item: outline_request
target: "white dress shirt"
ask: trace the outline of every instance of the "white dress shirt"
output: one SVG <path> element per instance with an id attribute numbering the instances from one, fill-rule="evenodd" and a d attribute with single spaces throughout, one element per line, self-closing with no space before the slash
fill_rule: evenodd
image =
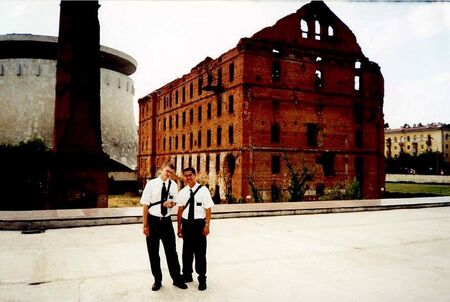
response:
<path id="1" fill-rule="evenodd" d="M 147 182 L 141 197 L 140 202 L 142 205 L 146 205 L 150 206 L 152 204 L 161 201 L 161 193 L 163 185 L 163 181 L 159 176 Z M 170 189 L 167 201 L 174 201 L 178 194 L 177 183 L 168 179 L 164 182 L 166 186 L 166 190 L 168 189 L 169 181 L 171 182 Z M 159 204 L 148 208 L 150 209 L 148 211 L 152 216 L 162 217 L 161 210 L 161 205 Z M 169 208 L 165 217 L 169 216 L 173 214 L 173 208 Z"/>
<path id="2" fill-rule="evenodd" d="M 206 209 L 211 208 L 214 204 L 213 200 L 212 200 L 210 192 L 208 188 L 203 185 L 197 192 L 194 197 L 195 202 L 194 205 L 194 219 L 204 219 L 206 216 Z M 192 189 L 187 185 L 182 189 L 180 191 L 176 199 L 177 203 L 177 206 L 185 207 L 190 197 L 190 191 L 195 192 L 200 184 L 196 183 Z M 189 206 L 184 209 L 182 214 L 182 218 L 188 219 Z"/>

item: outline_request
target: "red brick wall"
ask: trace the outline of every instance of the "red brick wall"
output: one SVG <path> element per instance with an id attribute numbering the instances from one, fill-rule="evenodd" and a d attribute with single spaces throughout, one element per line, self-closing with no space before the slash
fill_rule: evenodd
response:
<path id="1" fill-rule="evenodd" d="M 287 199 L 285 192 L 288 185 L 288 171 L 283 157 L 285 152 L 294 166 L 300 169 L 303 164 L 316 175 L 310 185 L 313 189 L 316 183 L 324 183 L 328 188 L 338 183 L 349 182 L 356 176 L 355 161 L 357 157 L 363 160 L 362 174 L 364 198 L 380 197 L 380 188 L 384 186 L 383 127 L 383 79 L 378 66 L 363 55 L 352 32 L 321 2 L 312 2 L 295 13 L 282 19 L 275 25 L 258 32 L 251 38 L 241 39 L 236 47 L 214 60 L 208 58 L 193 68 L 191 72 L 152 93 L 152 97 L 141 101 L 140 140 L 151 139 L 155 148 L 153 154 L 140 146 L 139 177 L 156 175 L 150 172 L 164 161 L 170 159 L 177 162 L 177 176 L 181 175 L 182 157 L 186 168 L 191 156 L 193 167 L 197 168 L 197 158 L 200 158 L 200 180 L 208 184 L 214 195 L 219 185 L 220 199 L 225 200 L 226 194 L 231 192 L 236 199 L 244 198 L 251 194 L 248 182 L 249 175 L 263 194 L 265 200 L 270 200 L 273 184 L 281 189 L 283 200 Z M 218 69 L 222 68 L 222 88 L 216 91 L 204 91 L 198 95 L 198 78 L 203 77 L 203 86 L 207 86 L 207 74 L 213 75 L 212 85 L 217 86 Z M 329 152 L 334 153 L 334 175 L 324 177 L 323 166 L 319 163 L 323 154 Z M 318 124 L 317 146 L 309 146 L 307 140 L 307 127 L 309 123 Z M 225 159 L 230 153 L 235 157 L 236 168 L 230 180 Z M 305 19 L 310 25 L 309 39 L 302 38 L 299 29 L 300 19 Z M 272 159 L 273 155 L 281 157 L 280 173 L 272 174 Z M 280 128 L 279 142 L 271 142 L 271 126 L 276 123 Z M 321 41 L 314 38 L 315 17 L 321 24 Z M 155 106 L 155 113 L 150 116 L 141 112 L 149 102 Z M 274 81 L 272 77 L 274 62 L 279 64 L 279 81 Z M 234 133 L 232 145 L 228 141 L 228 126 L 233 126 Z M 316 70 L 321 71 L 322 83 L 320 88 L 316 84 Z M 228 113 L 230 94 L 234 100 L 234 113 Z M 234 64 L 234 81 L 229 81 L 229 65 Z M 217 127 L 222 127 L 221 145 L 217 144 Z M 222 115 L 217 115 L 218 99 L 222 99 Z M 202 130 L 202 146 L 198 145 L 197 132 Z M 207 130 L 211 130 L 211 146 L 207 146 Z M 182 87 L 186 87 L 186 101 L 181 101 Z M 202 122 L 198 121 L 198 106 L 202 106 Z M 355 76 L 359 76 L 360 88 L 355 90 Z M 207 116 L 207 105 L 211 103 L 211 120 Z M 333 26 L 333 35 L 329 37 L 326 28 Z M 361 144 L 357 145 L 357 130 L 361 133 Z M 193 146 L 188 145 L 191 131 L 193 135 Z M 192 82 L 194 89 L 193 97 L 188 93 Z M 194 111 L 194 121 L 190 122 L 190 109 Z M 179 127 L 174 126 L 176 114 L 179 119 Z M 183 111 L 186 117 L 186 125 L 182 125 Z M 182 135 L 185 135 L 185 148 L 182 148 Z M 220 165 L 215 164 L 219 153 Z M 207 170 L 207 156 L 209 156 L 209 170 Z M 178 149 L 174 146 L 178 136 Z M 162 143 L 165 137 L 166 141 L 165 150 Z M 172 128 L 168 125 L 172 117 Z M 152 135 L 152 124 L 156 127 Z M 179 100 L 175 101 L 176 90 Z M 166 128 L 162 127 L 166 118 Z"/>

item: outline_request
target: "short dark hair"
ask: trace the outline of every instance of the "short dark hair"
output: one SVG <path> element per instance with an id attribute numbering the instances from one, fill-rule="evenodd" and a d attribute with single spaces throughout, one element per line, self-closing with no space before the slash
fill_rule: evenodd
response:
<path id="1" fill-rule="evenodd" d="M 165 167 L 169 167 L 171 169 L 175 170 L 175 167 L 173 163 L 169 161 L 164 162 L 161 166 L 161 170 L 162 169 Z"/>
<path id="2" fill-rule="evenodd" d="M 182 172 L 183 172 L 183 174 L 186 172 L 191 172 L 195 175 L 196 174 L 196 170 L 192 167 L 186 167 L 188 168 L 184 168 Z"/>

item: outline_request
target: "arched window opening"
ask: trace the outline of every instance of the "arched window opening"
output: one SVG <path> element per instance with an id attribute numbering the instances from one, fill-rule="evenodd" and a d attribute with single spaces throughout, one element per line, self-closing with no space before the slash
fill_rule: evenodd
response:
<path id="1" fill-rule="evenodd" d="M 328 36 L 332 37 L 333 35 L 334 37 L 334 31 L 333 27 L 329 26 L 328 27 Z"/>
<path id="2" fill-rule="evenodd" d="M 320 40 L 320 32 L 321 34 L 320 24 L 318 20 L 316 20 L 315 23 L 315 38 L 316 40 Z"/>
<path id="3" fill-rule="evenodd" d="M 308 31 L 309 31 L 307 22 L 303 19 L 301 19 L 300 24 L 302 38 L 308 38 Z"/>

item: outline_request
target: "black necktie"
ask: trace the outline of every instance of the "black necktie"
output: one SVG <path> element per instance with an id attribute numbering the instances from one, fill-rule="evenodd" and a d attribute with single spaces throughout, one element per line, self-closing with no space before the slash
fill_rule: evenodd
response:
<path id="1" fill-rule="evenodd" d="M 189 208 L 188 216 L 188 220 L 194 220 L 194 203 L 195 203 L 193 191 L 191 189 L 190 191 L 190 197 L 188 202 L 190 203 Z"/>
<path id="2" fill-rule="evenodd" d="M 163 217 L 167 214 L 167 209 L 164 205 L 163 207 L 163 202 L 166 201 L 167 197 L 167 192 L 166 187 L 164 181 L 163 184 L 161 192 L 161 213 Z"/>

